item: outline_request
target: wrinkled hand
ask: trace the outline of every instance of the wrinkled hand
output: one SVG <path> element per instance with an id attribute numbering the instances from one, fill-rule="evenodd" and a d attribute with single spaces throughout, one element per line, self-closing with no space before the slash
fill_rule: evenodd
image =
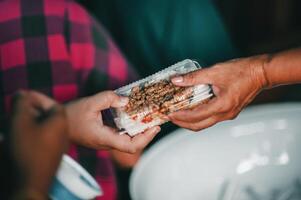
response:
<path id="1" fill-rule="evenodd" d="M 199 70 L 183 76 L 173 78 L 172 81 L 175 85 L 182 86 L 190 86 L 200 84 L 208 84 L 212 85 L 215 97 L 206 104 L 200 105 L 192 109 L 180 111 L 170 114 L 169 117 L 172 122 L 182 127 L 197 131 L 211 126 L 221 121 L 234 119 L 244 107 L 250 103 L 261 90 L 265 87 L 267 83 L 264 70 L 264 65 L 266 58 L 265 56 L 246 58 L 233 60 L 223 63 L 216 64 L 215 66 L 208 68 Z"/>
<path id="2" fill-rule="evenodd" d="M 114 92 L 110 91 L 106 91 L 97 94 L 93 96 L 87 97 L 71 103 L 67 107 L 67 112 L 69 124 L 69 129 L 70 139 L 74 142 L 90 148 L 99 149 L 105 148 L 108 149 L 116 149 L 123 152 L 134 153 L 139 151 L 143 149 L 155 136 L 160 130 L 160 127 L 156 126 L 132 138 L 125 134 L 120 136 L 116 131 L 116 130 L 103 124 L 102 116 L 100 111 L 112 107 L 121 107 L 125 106 L 128 102 L 128 98 L 117 96 Z"/>
<path id="3" fill-rule="evenodd" d="M 67 140 L 67 124 L 65 112 L 62 106 L 58 105 L 54 101 L 39 93 L 32 91 L 28 92 L 24 91 L 14 97 L 13 110 L 13 115 L 11 121 L 11 145 L 13 157 L 22 176 L 20 179 L 23 184 L 20 192 L 22 193 L 19 198 L 23 199 L 27 198 L 34 199 L 47 199 L 48 190 L 52 182 L 52 179 L 60 162 L 62 154 L 66 150 Z M 40 196 L 29 196 L 33 193 Z"/>

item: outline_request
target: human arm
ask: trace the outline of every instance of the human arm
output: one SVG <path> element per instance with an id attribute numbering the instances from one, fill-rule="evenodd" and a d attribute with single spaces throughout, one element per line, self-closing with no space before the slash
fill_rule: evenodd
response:
<path id="1" fill-rule="evenodd" d="M 301 49 L 295 49 L 271 55 L 266 54 L 258 56 L 251 57 L 232 60 L 223 63 L 219 63 L 209 68 L 199 70 L 182 77 L 176 77 L 172 80 L 174 84 L 181 86 L 190 86 L 198 84 L 208 84 L 212 85 L 215 96 L 208 104 L 200 105 L 192 109 L 174 113 L 169 116 L 174 123 L 182 127 L 197 131 L 212 126 L 218 122 L 235 118 L 245 106 L 247 106 L 257 95 L 262 90 L 281 85 L 298 83 L 301 82 Z"/>

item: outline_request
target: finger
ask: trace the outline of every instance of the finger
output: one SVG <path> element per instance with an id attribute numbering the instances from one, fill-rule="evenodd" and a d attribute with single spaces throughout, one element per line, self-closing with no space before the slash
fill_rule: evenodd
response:
<path id="1" fill-rule="evenodd" d="M 53 106 L 57 104 L 54 100 L 41 93 L 34 91 L 30 91 L 29 90 L 28 95 L 32 102 L 35 106 L 38 106 L 44 109 L 44 110 L 48 110 L 52 108 Z"/>
<path id="2" fill-rule="evenodd" d="M 38 92 L 34 91 L 19 91 L 13 98 L 13 104 L 16 111 L 21 112 L 21 111 L 24 112 L 29 113 L 27 112 L 36 113 L 37 115 L 36 111 L 33 112 L 34 109 L 37 109 L 37 111 L 42 110 L 40 111 L 45 111 L 51 109 L 55 104 L 56 106 L 56 102 L 50 98 Z"/>
<path id="3" fill-rule="evenodd" d="M 126 97 L 119 96 L 115 93 L 112 91 L 103 91 L 105 92 L 101 92 L 90 97 L 88 97 L 90 102 L 96 109 L 100 110 L 112 107 L 121 107 L 125 106 L 128 102 L 128 98 Z"/>
<path id="4" fill-rule="evenodd" d="M 52 129 L 56 129 L 58 130 L 63 129 L 60 127 L 64 127 L 64 131 L 67 132 L 67 118 L 65 110 L 63 106 L 56 104 L 49 110 L 41 114 L 44 116 L 40 116 L 39 119 L 41 120 L 37 121 L 44 124 L 39 124 L 44 128 Z M 45 123 L 43 123 L 44 121 Z"/>
<path id="5" fill-rule="evenodd" d="M 66 117 L 64 108 L 58 104 L 52 99 L 41 93 L 34 91 L 29 91 L 27 94 L 27 98 L 29 99 L 32 109 L 34 109 L 36 113 L 35 120 L 36 123 L 40 123 L 40 124 L 47 121 L 47 123 L 48 127 L 52 127 L 48 125 L 53 123 L 53 122 L 50 121 L 59 121 L 54 123 L 53 125 L 58 124 L 63 122 L 66 123 L 65 120 Z"/>
<path id="6" fill-rule="evenodd" d="M 63 107 L 61 106 L 57 106 L 56 108 L 56 112 L 43 123 L 39 125 L 39 132 L 42 133 L 45 140 L 49 144 L 53 144 L 52 147 L 48 147 L 50 148 L 54 148 L 58 149 L 53 151 L 55 151 L 60 150 L 61 151 L 66 149 L 68 145 L 68 127 L 66 115 Z"/>
<path id="7" fill-rule="evenodd" d="M 95 148 L 98 149 L 116 149 L 125 152 L 126 147 L 125 146 L 130 142 L 131 138 L 131 137 L 126 134 L 124 134 L 120 135 L 117 131 L 117 130 L 111 127 L 107 126 L 102 126 L 100 132 L 101 130 L 101 134 L 98 135 L 98 137 L 95 142 Z"/>
<path id="8" fill-rule="evenodd" d="M 145 131 L 145 132 L 135 136 L 132 138 L 127 135 L 119 135 L 117 139 L 117 136 L 113 145 L 113 148 L 117 149 L 117 150 L 129 153 L 135 153 L 138 151 L 142 150 L 157 134 L 160 130 L 160 128 L 161 127 L 157 126 Z"/>
<path id="9" fill-rule="evenodd" d="M 134 153 L 137 151 L 144 149 L 153 139 L 160 131 L 161 129 L 158 125 L 147 130 L 143 133 L 139 134 L 136 136 L 132 138 L 132 147 L 134 148 L 134 152 L 131 152 Z"/>
<path id="10" fill-rule="evenodd" d="M 23 90 L 20 90 L 16 92 L 12 97 L 12 107 L 13 111 L 12 109 L 13 113 L 14 113 L 15 110 L 20 102 L 20 101 L 24 96 L 27 92 Z"/>
<path id="11" fill-rule="evenodd" d="M 55 101 L 44 95 L 40 93 L 33 91 L 23 91 L 17 94 L 17 100 L 15 100 L 15 106 L 14 110 L 15 112 L 14 118 L 16 122 L 16 123 L 20 123 L 27 126 L 32 126 L 36 123 L 40 123 L 50 119 L 52 117 L 59 114 L 62 119 L 63 114 L 64 115 L 65 115 L 64 110 L 61 106 L 58 106 L 58 105 Z"/>
<path id="12" fill-rule="evenodd" d="M 15 124 L 21 123 L 26 124 L 32 122 L 32 116 L 34 116 L 38 113 L 32 108 L 32 103 L 30 97 L 29 99 L 28 92 L 26 91 L 20 91 L 14 95 L 12 101 L 13 106 L 12 119 L 12 123 Z"/>
<path id="13" fill-rule="evenodd" d="M 37 112 L 37 116 L 35 116 L 35 122 L 40 124 L 47 121 L 48 127 L 52 127 L 48 125 L 50 124 L 51 124 L 50 120 L 55 120 L 51 118 L 57 117 L 55 118 L 60 118 L 60 120 L 65 121 L 65 116 L 64 109 L 52 99 L 41 93 L 35 91 L 31 91 L 27 94 L 31 101 L 32 105 L 32 106 L 36 111 Z M 53 124 L 57 124 L 57 121 L 56 123 Z"/>
<path id="14" fill-rule="evenodd" d="M 172 122 L 177 125 L 183 128 L 189 129 L 193 131 L 199 131 L 212 126 L 216 124 L 217 122 L 222 121 L 222 118 L 217 116 L 213 116 L 201 121 L 200 121 L 196 123 L 182 122 L 184 121 L 173 120 Z"/>
<path id="15" fill-rule="evenodd" d="M 68 129 L 67 118 L 66 116 L 64 107 L 60 105 L 56 105 L 52 108 L 55 108 L 52 114 L 46 119 L 42 122 L 38 124 L 36 124 L 36 130 L 43 135 L 44 139 L 47 138 L 48 143 L 54 143 L 57 148 L 65 148 L 67 144 Z"/>
<path id="16" fill-rule="evenodd" d="M 183 110 L 179 111 L 169 114 L 169 117 L 171 121 L 175 121 L 175 120 L 179 121 L 188 122 L 195 122 L 203 120 L 212 116 L 216 114 L 221 112 L 221 100 L 217 97 L 218 98 L 214 98 L 207 103 L 208 104 L 203 104 L 198 106 L 193 109 L 189 110 Z"/>
<path id="17" fill-rule="evenodd" d="M 212 68 L 209 68 L 205 69 L 200 69 L 196 71 L 183 75 L 174 77 L 171 79 L 172 83 L 179 86 L 191 86 L 199 84 L 212 84 L 211 75 L 210 77 Z"/>

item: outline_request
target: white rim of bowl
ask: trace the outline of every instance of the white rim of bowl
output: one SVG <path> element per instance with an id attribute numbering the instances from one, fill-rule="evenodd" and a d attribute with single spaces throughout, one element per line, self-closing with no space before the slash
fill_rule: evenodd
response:
<path id="1" fill-rule="evenodd" d="M 78 163 L 69 156 L 64 154 L 59 168 L 56 177 L 68 190 L 80 198 L 85 199 L 90 199 L 103 194 L 103 193 L 100 187 L 94 178 Z M 81 184 L 80 186 L 80 190 L 78 190 L 71 186 L 75 185 L 75 181 L 71 183 L 69 179 L 65 177 L 63 171 L 60 171 L 61 167 L 65 166 L 63 165 L 70 167 L 74 170 L 74 172 L 78 173 L 79 177 L 78 178 L 82 177 L 87 181 L 84 185 L 82 181 L 77 181 L 76 184 Z"/>

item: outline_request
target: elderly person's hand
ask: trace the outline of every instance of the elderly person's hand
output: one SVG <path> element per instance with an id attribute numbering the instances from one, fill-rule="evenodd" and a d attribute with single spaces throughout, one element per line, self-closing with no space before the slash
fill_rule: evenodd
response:
<path id="1" fill-rule="evenodd" d="M 69 132 L 71 141 L 84 146 L 96 149 L 115 149 L 124 152 L 130 153 L 134 153 L 138 152 L 144 148 L 155 136 L 160 130 L 159 126 L 154 127 L 134 137 L 131 137 L 125 134 L 123 135 L 119 135 L 116 130 L 108 126 L 104 125 L 102 118 L 101 111 L 108 108 L 113 107 L 120 107 L 125 106 L 128 102 L 128 97 L 121 97 L 117 95 L 111 91 L 105 91 L 89 97 L 83 98 L 77 101 L 71 103 L 67 105 L 67 113 L 69 124 Z"/>
<path id="2" fill-rule="evenodd" d="M 216 65 L 209 68 L 199 70 L 183 76 L 173 78 L 172 81 L 175 85 L 182 86 L 190 86 L 200 84 L 208 84 L 212 85 L 215 97 L 206 104 L 200 105 L 192 109 L 180 111 L 170 114 L 169 117 L 172 122 L 182 127 L 197 131 L 212 126 L 218 122 L 235 118 L 242 109 L 253 100 L 256 95 L 267 85 L 264 69 L 264 64 L 267 59 L 266 55 L 265 56 L 253 57 L 233 60 L 223 63 L 216 64 Z"/>

